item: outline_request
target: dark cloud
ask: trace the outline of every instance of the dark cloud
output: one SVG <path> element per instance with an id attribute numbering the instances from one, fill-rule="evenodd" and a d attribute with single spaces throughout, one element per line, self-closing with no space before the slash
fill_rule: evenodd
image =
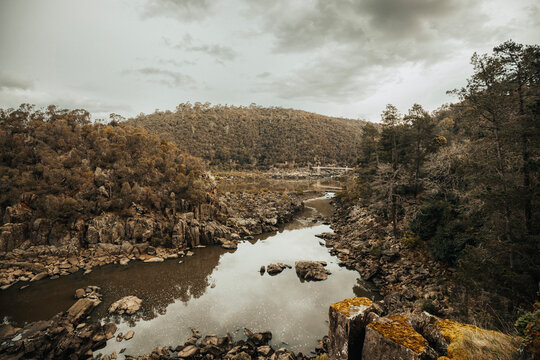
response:
<path id="1" fill-rule="evenodd" d="M 192 52 L 196 52 L 203 53 L 209 55 L 217 61 L 221 63 L 226 61 L 230 61 L 234 60 L 237 56 L 236 51 L 232 48 L 228 46 L 217 44 L 194 44 L 194 40 L 190 34 L 186 34 L 181 42 L 175 45 L 176 48 Z"/>
<path id="2" fill-rule="evenodd" d="M 310 55 L 309 60 L 297 68 L 282 81 L 270 83 L 270 87 L 278 91 L 280 97 L 289 98 L 319 97 L 325 99 L 349 98 L 375 86 L 386 78 L 395 78 L 398 74 L 392 73 L 404 65 L 418 63 L 427 66 L 450 57 L 467 46 L 482 44 L 492 39 L 497 30 L 485 25 L 489 19 L 482 14 L 479 2 L 472 0 L 365 0 L 358 1 L 344 0 L 316 0 L 309 3 L 285 0 L 277 0 L 270 2 L 263 0 L 250 0 L 248 4 L 249 12 L 245 15 L 259 18 L 263 30 L 271 33 L 274 38 L 273 49 L 275 53 Z"/>
<path id="3" fill-rule="evenodd" d="M 209 0 L 148 0 L 143 9 L 142 15 L 144 18 L 161 17 L 169 17 L 185 21 L 192 21 L 199 20 L 207 16 L 211 13 L 211 8 L 212 2 Z"/>
<path id="4" fill-rule="evenodd" d="M 263 73 L 259 73 L 257 76 L 257 78 L 263 79 L 267 78 L 272 74 L 268 72 L 261 72 Z"/>
<path id="5" fill-rule="evenodd" d="M 31 80 L 12 74 L 5 72 L 0 72 L 0 89 L 5 90 L 27 90 L 33 87 L 33 83 Z"/>
<path id="6" fill-rule="evenodd" d="M 144 67 L 139 69 L 131 70 L 127 70 L 122 73 L 127 74 L 137 74 L 141 75 L 150 81 L 160 83 L 172 88 L 182 86 L 191 85 L 195 84 L 195 80 L 190 76 L 179 72 L 166 69 L 162 68 L 152 67 Z"/>

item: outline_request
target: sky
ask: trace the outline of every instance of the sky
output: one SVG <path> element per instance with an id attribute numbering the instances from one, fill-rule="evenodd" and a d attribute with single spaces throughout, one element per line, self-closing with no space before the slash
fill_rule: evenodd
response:
<path id="1" fill-rule="evenodd" d="M 213 104 L 278 106 L 306 110 L 326 115 L 378 121 L 386 104 L 393 103 L 403 113 L 416 102 L 431 110 L 457 99 L 445 92 L 463 86 L 471 73 L 470 58 L 474 52 L 488 53 L 497 45 L 509 39 L 525 44 L 538 44 L 540 39 L 540 5 L 535 0 L 138 0 L 0 0 L 0 107 L 16 107 L 24 102 L 44 106 L 51 104 L 64 108 L 85 108 L 96 118 L 107 118 L 113 112 L 128 117 L 160 110 L 174 110 L 179 103 L 209 102 Z"/>

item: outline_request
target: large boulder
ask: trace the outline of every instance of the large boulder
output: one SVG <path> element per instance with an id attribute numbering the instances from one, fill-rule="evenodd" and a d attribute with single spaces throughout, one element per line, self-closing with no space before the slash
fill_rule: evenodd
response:
<path id="1" fill-rule="evenodd" d="M 109 313 L 128 314 L 130 315 L 135 313 L 141 308 L 142 300 L 135 296 L 127 296 L 113 303 L 109 308 Z"/>
<path id="2" fill-rule="evenodd" d="M 375 317 L 373 303 L 371 300 L 364 297 L 356 297 L 341 301 L 331 305 L 329 311 L 329 328 L 328 351 L 330 359 L 337 359 L 341 360 L 352 359 L 359 359 L 362 351 L 365 329 L 366 325 Z"/>
<path id="3" fill-rule="evenodd" d="M 296 272 L 299 278 L 303 281 L 317 281 L 326 280 L 328 276 L 331 272 L 324 268 L 328 264 L 323 261 L 296 261 L 295 266 Z"/>
<path id="4" fill-rule="evenodd" d="M 86 298 L 81 298 L 70 307 L 67 311 L 67 317 L 70 322 L 76 323 L 90 313 L 90 311 L 100 302 Z"/>
<path id="5" fill-rule="evenodd" d="M 391 315 L 372 322 L 366 327 L 364 342 L 362 352 L 362 359 L 369 359 L 392 360 L 398 359 L 417 360 L 434 357 L 429 355 L 433 352 L 428 345 L 428 341 L 420 334 L 416 332 L 409 322 L 404 316 Z"/>

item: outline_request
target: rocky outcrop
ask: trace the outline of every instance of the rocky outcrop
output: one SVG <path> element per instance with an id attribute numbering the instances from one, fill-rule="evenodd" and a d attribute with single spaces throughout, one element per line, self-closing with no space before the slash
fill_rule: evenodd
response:
<path id="1" fill-rule="evenodd" d="M 278 274 L 282 272 L 284 269 L 289 268 L 289 269 L 292 268 L 291 266 L 286 264 L 281 263 L 278 263 L 274 264 L 270 264 L 266 267 L 266 271 L 267 271 L 269 275 L 273 276 Z"/>
<path id="2" fill-rule="evenodd" d="M 124 314 L 132 315 L 140 309 L 142 302 L 142 300 L 135 296 L 126 296 L 112 303 L 108 310 L 110 314 L 111 313 Z"/>
<path id="3" fill-rule="evenodd" d="M 209 245 L 219 245 L 227 249 L 235 250 L 239 241 L 262 232 L 276 230 L 281 223 L 291 220 L 294 214 L 304 206 L 301 200 L 292 194 L 268 193 L 263 195 L 251 194 L 225 194 L 214 204 L 202 204 L 192 209 L 185 204 L 178 207 L 190 211 L 178 212 L 166 209 L 166 217 L 162 214 L 154 214 L 135 204 L 132 205 L 133 213 L 131 217 L 124 218 L 112 213 L 104 213 L 87 221 L 80 219 L 69 226 L 70 230 L 65 234 L 53 229 L 55 225 L 45 219 L 33 219 L 31 209 L 22 205 L 6 211 L 5 221 L 27 221 L 23 223 L 6 223 L 0 227 L 0 289 L 6 289 L 16 282 L 52 278 L 73 273 L 80 270 L 90 272 L 93 267 L 112 263 L 127 264 L 131 261 L 137 260 L 151 262 L 184 256 L 186 249 Z M 250 212 L 242 208 L 245 204 L 250 204 Z M 18 264 L 30 264 L 29 268 Z M 253 211 L 253 207 L 257 207 L 257 211 Z"/>
<path id="4" fill-rule="evenodd" d="M 490 354 L 497 354 L 497 358 L 516 358 L 519 344 L 515 338 L 495 331 L 485 330 L 474 326 L 436 317 L 426 312 L 422 312 L 403 314 L 387 313 L 384 302 L 373 302 L 366 298 L 351 298 L 331 305 L 329 311 L 329 332 L 327 345 L 328 359 L 341 360 L 349 359 L 362 360 L 380 359 L 387 360 L 400 359 L 404 360 L 453 359 L 491 359 Z"/>
<path id="5" fill-rule="evenodd" d="M 329 311 L 329 323 L 328 352 L 331 359 L 347 360 L 348 359 L 357 359 L 361 357 L 366 325 L 376 316 L 375 312 L 375 308 L 372 301 L 366 298 L 361 298 L 357 297 L 348 299 L 342 301 L 331 305 Z"/>
<path id="6" fill-rule="evenodd" d="M 295 266 L 296 272 L 301 281 L 319 281 L 326 280 L 331 272 L 324 268 L 328 264 L 323 261 L 296 261 Z"/>
<path id="7" fill-rule="evenodd" d="M 84 359 L 93 357 L 93 351 L 104 346 L 107 339 L 105 328 L 112 324 L 108 324 L 103 326 L 99 323 L 81 323 L 97 304 L 88 298 L 78 299 L 66 312 L 58 314 L 48 321 L 40 321 L 28 324 L 22 329 L 7 328 L 8 331 L 1 334 L 4 340 L 0 344 L 0 358 L 5 359 Z"/>

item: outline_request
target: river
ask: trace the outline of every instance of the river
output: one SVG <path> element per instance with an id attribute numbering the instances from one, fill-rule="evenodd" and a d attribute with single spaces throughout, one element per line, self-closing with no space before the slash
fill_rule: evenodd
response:
<path id="1" fill-rule="evenodd" d="M 116 322 L 120 332 L 135 331 L 135 336 L 129 341 L 117 342 L 113 337 L 99 353 L 108 354 L 127 348 L 126 354 L 137 355 L 151 352 L 154 347 L 183 344 L 191 335 L 190 327 L 195 328 L 204 334 L 225 335 L 228 331 L 236 339 L 244 338 L 243 328 L 247 327 L 253 331 L 269 330 L 274 335 L 270 345 L 308 354 L 328 331 L 328 305 L 352 296 L 366 296 L 372 298 L 373 294 L 357 273 L 339 266 L 337 257 L 331 255 L 316 234 L 333 231 L 329 226 L 316 219 L 318 214 L 329 216 L 331 212 L 330 194 L 320 198 L 306 201 L 306 209 L 278 232 L 261 236 L 254 240 L 240 242 L 236 251 L 229 251 L 216 246 L 196 249 L 194 256 L 159 263 L 132 262 L 126 266 L 110 265 L 99 268 L 86 275 L 80 272 L 54 280 L 39 281 L 22 290 L 15 286 L 0 293 L 0 314 L 6 322 L 21 326 L 26 322 L 47 319 L 71 306 L 75 289 L 94 284 L 102 288 L 103 301 L 92 314 L 94 319 Z M 333 273 L 326 280 L 319 282 L 301 282 L 294 271 L 294 262 L 299 260 L 322 260 L 328 263 L 327 269 Z M 126 295 L 135 295 L 143 300 L 142 311 L 130 317 L 110 316 L 105 312 L 112 302 Z M 275 276 L 259 273 L 260 266 L 280 262 L 293 266 Z"/>

